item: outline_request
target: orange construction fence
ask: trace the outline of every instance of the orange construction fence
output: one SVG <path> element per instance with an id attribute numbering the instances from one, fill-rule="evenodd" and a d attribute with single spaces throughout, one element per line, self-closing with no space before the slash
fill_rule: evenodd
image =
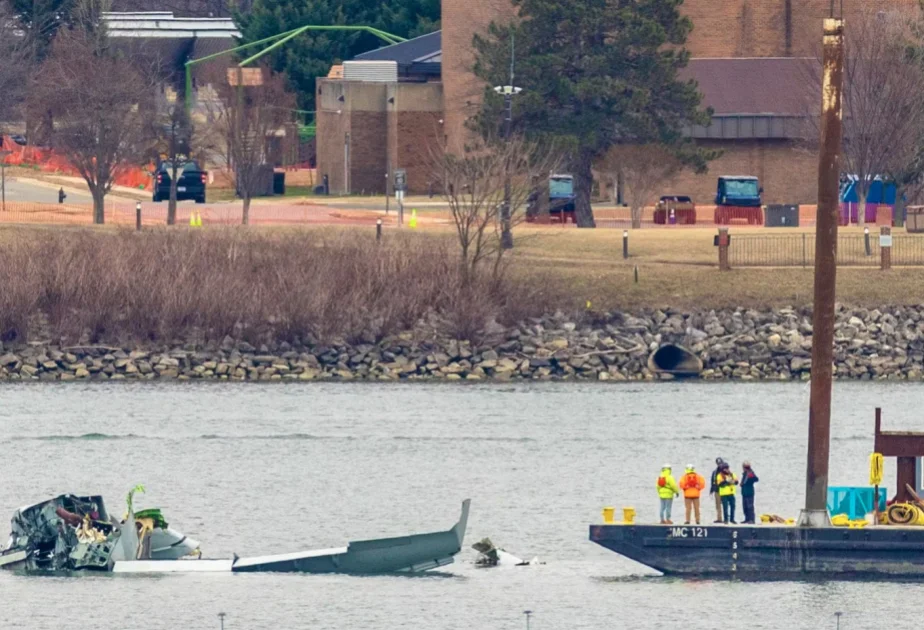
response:
<path id="1" fill-rule="evenodd" d="M 56 173 L 78 177 L 79 173 L 65 157 L 51 149 L 16 144 L 10 137 L 3 137 L 4 150 L 11 152 L 4 158 L 4 163 L 8 166 L 21 166 L 35 168 L 43 172 Z M 115 185 L 147 190 L 151 188 L 154 166 L 150 165 L 147 170 L 134 166 L 121 168 L 116 172 Z"/>

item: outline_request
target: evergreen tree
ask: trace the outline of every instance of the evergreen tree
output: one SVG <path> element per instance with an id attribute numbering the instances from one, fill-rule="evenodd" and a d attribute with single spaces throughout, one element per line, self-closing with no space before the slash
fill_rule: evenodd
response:
<path id="1" fill-rule="evenodd" d="M 475 36 L 475 74 L 488 83 L 483 111 L 473 123 L 484 131 L 501 123 L 501 101 L 489 87 L 509 84 L 512 41 L 515 45 L 515 85 L 524 90 L 513 99 L 513 122 L 515 129 L 528 135 L 544 136 L 568 148 L 575 185 L 577 222 L 579 227 L 594 227 L 591 205 L 592 163 L 616 144 L 664 144 L 687 165 L 702 173 L 715 154 L 698 148 L 682 135 L 684 126 L 707 124 L 711 113 L 700 108 L 701 97 L 694 82 L 680 82 L 676 75 L 687 63 L 690 55 L 683 47 L 693 23 L 678 12 L 683 0 L 514 0 L 521 19 L 517 24 L 492 24 L 486 36 Z"/>
<path id="2" fill-rule="evenodd" d="M 306 25 L 333 26 L 370 26 L 403 37 L 415 37 L 439 29 L 440 0 L 403 0 L 391 3 L 383 2 L 371 3 L 366 0 L 306 0 L 302 2 L 287 0 L 255 0 L 251 11 L 236 16 L 245 42 L 254 41 Z M 359 32 L 308 31 L 270 54 L 270 64 L 273 70 L 286 73 L 290 86 L 297 94 L 300 108 L 313 111 L 315 107 L 315 78 L 325 76 L 332 65 L 385 45 L 383 41 L 371 34 Z"/>
<path id="3" fill-rule="evenodd" d="M 77 4 L 77 0 L 10 0 L 10 4 L 19 24 L 26 35 L 26 39 L 32 54 L 32 63 L 38 63 L 44 59 L 51 42 L 60 26 L 73 26 L 73 13 Z"/>

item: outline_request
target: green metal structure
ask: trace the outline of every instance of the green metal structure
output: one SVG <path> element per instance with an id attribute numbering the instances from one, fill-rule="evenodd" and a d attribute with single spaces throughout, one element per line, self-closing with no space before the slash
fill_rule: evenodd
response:
<path id="1" fill-rule="evenodd" d="M 406 41 L 406 39 L 369 26 L 333 26 L 307 25 L 269 37 L 200 58 L 190 60 L 185 63 L 185 107 L 188 115 L 191 108 L 192 82 L 192 66 L 229 54 L 251 49 L 263 45 L 268 45 L 264 49 L 240 62 L 238 67 L 244 67 L 250 64 L 302 34 L 309 31 L 343 31 L 366 32 L 378 37 L 389 45 L 400 43 Z"/>

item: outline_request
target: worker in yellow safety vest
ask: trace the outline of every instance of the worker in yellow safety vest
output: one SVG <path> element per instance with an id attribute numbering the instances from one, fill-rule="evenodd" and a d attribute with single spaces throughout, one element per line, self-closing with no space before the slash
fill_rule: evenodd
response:
<path id="1" fill-rule="evenodd" d="M 726 524 L 736 524 L 735 517 L 735 509 L 736 505 L 735 488 L 738 484 L 738 480 L 731 470 L 729 465 L 725 463 L 718 477 L 718 492 L 721 500 L 723 511 L 723 522 Z"/>
<path id="2" fill-rule="evenodd" d="M 671 473 L 671 468 L 670 464 L 665 464 L 661 471 L 657 481 L 657 489 L 660 501 L 660 524 L 672 524 L 671 515 L 673 499 L 680 495 L 680 489 Z"/>

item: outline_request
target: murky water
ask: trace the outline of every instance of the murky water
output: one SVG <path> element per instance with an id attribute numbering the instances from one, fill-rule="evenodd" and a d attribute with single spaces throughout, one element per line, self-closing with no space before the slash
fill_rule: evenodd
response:
<path id="1" fill-rule="evenodd" d="M 162 507 L 172 526 L 201 541 L 206 556 L 252 555 L 337 546 L 351 539 L 447 528 L 456 520 L 462 498 L 474 499 L 466 546 L 485 535 L 517 555 L 542 558 L 541 567 L 483 570 L 471 566 L 476 553 L 468 548 L 442 573 L 418 577 L 370 577 L 290 575 L 175 575 L 159 577 L 97 576 L 46 578 L 0 573 L 0 628 L 219 628 L 218 612 L 226 612 L 226 629 L 353 628 L 525 629 L 524 610 L 532 610 L 532 629 L 665 628 L 834 629 L 834 611 L 842 611 L 841 629 L 878 626 L 879 612 L 906 600 L 908 586 L 875 583 L 686 581 L 659 577 L 587 541 L 587 524 L 598 521 L 602 505 L 635 506 L 642 520 L 657 518 L 655 482 L 661 464 L 696 464 L 705 475 L 716 455 L 736 463 L 749 458 L 759 475 L 757 510 L 795 516 L 803 499 L 808 391 L 804 384 L 667 384 L 608 386 L 586 384 L 491 386 L 320 384 L 305 385 L 42 385 L 0 386 L 0 517 L 5 521 L 18 506 L 64 492 L 99 492 L 117 512 L 129 487 L 142 482 L 149 490 L 135 505 Z M 924 430 L 919 410 L 924 390 L 916 385 L 837 384 L 831 457 L 833 485 L 864 485 L 876 404 L 883 406 L 886 427 Z M 886 468 L 886 482 L 894 479 L 894 464 Z"/>

